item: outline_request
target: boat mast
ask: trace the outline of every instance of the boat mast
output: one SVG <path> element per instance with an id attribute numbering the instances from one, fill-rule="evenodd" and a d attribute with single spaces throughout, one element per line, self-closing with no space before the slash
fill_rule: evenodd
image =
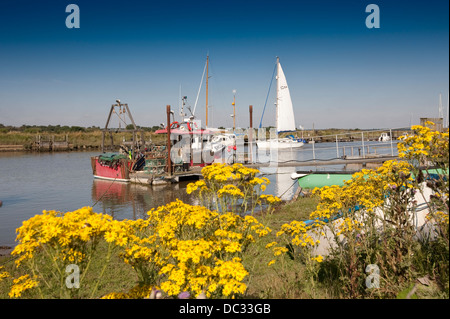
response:
<path id="1" fill-rule="evenodd" d="M 204 127 L 208 127 L 208 83 L 209 75 L 208 77 L 209 69 L 209 55 L 207 55 L 206 70 L 206 126 Z"/>
<path id="2" fill-rule="evenodd" d="M 279 58 L 277 55 L 277 62 L 276 66 L 277 70 L 276 81 L 277 79 L 276 88 L 276 98 L 275 102 L 276 108 L 276 121 L 277 135 L 278 133 L 278 108 L 279 90 Z"/>

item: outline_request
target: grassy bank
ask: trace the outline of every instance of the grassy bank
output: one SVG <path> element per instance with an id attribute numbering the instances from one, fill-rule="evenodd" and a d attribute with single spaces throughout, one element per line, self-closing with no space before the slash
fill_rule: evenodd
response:
<path id="1" fill-rule="evenodd" d="M 38 133 L 40 134 L 33 133 L 17 132 L 13 131 L 0 133 L 0 145 L 22 145 L 25 150 L 31 150 L 34 142 L 38 140 L 38 136 L 40 135 L 42 140 L 67 141 L 72 149 L 101 148 L 102 140 L 102 133 L 99 129 L 98 131 L 88 132 L 55 133 L 48 132 Z M 159 134 L 155 134 L 151 132 L 144 132 L 144 138 L 146 142 L 152 142 L 157 145 L 163 145 L 165 142 L 164 135 Z M 122 133 L 114 133 L 113 136 L 114 145 L 120 145 L 124 140 L 129 141 L 133 138 L 131 133 L 120 132 Z M 109 135 L 106 135 L 105 140 L 105 145 L 110 145 L 111 141 Z"/>
<path id="2" fill-rule="evenodd" d="M 18 128 L 12 129 L 1 128 L 0 131 L 0 145 L 22 145 L 24 150 L 31 150 L 33 144 L 40 135 L 43 140 L 68 141 L 72 149 L 100 148 L 102 143 L 102 132 L 99 128 L 93 129 L 80 128 L 77 130 L 64 129 L 54 130 L 47 130 L 43 128 L 37 131 L 29 129 L 18 130 Z M 361 130 L 357 129 L 350 130 L 346 129 L 334 129 L 330 129 L 297 131 L 296 135 L 308 139 L 315 137 L 316 142 L 334 142 L 336 135 L 340 135 L 338 139 L 350 139 L 359 140 L 361 137 Z M 165 134 L 155 134 L 154 130 L 146 129 L 144 132 L 144 138 L 146 142 L 151 142 L 157 145 L 164 145 L 166 141 Z M 132 138 L 132 134 L 128 132 L 118 132 L 113 134 L 114 145 L 120 145 L 124 140 L 129 142 Z M 365 133 L 365 139 L 378 139 L 379 132 Z M 111 141 L 109 135 L 105 135 L 105 145 L 110 145 Z M 398 137 L 403 131 L 393 132 L 394 137 Z M 268 132 L 267 138 L 271 137 Z"/>

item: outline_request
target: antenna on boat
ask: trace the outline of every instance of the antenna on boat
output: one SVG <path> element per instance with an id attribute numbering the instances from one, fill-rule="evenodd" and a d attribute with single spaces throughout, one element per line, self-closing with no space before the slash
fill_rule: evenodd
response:
<path id="1" fill-rule="evenodd" d="M 209 71 L 209 53 L 207 54 L 206 69 L 206 122 L 205 127 L 208 127 L 208 89 Z"/>
<path id="2" fill-rule="evenodd" d="M 184 111 L 184 107 L 187 99 L 187 96 L 183 96 L 181 99 L 181 104 L 182 102 L 180 113 L 180 117 L 183 118 L 187 115 Z M 190 110 L 189 107 L 188 109 Z"/>
<path id="3" fill-rule="evenodd" d="M 233 104 L 232 102 L 233 108 L 233 116 L 232 114 L 233 120 L 233 131 L 235 130 L 236 126 L 236 119 L 235 108 L 236 104 L 235 106 L 235 101 L 236 89 L 235 89 L 231 92 L 233 92 Z"/>
<path id="4" fill-rule="evenodd" d="M 193 112 L 190 113 L 193 115 L 195 114 L 195 112 L 197 105 L 200 92 L 204 77 L 207 67 L 208 60 L 207 63 L 205 65 L 202 76 L 199 87 L 196 99 L 194 106 L 194 108 Z"/>

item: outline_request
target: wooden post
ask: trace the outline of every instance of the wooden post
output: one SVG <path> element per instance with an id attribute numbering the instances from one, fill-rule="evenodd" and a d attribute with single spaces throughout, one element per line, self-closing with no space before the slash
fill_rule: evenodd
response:
<path id="1" fill-rule="evenodd" d="M 167 157 L 168 165 L 168 173 L 170 177 L 172 174 L 171 152 L 171 148 L 170 129 L 170 105 L 168 105 L 166 106 L 167 118 L 167 145 L 168 153 Z"/>
<path id="2" fill-rule="evenodd" d="M 110 138 L 111 142 L 111 145 L 110 150 L 113 150 L 114 148 L 114 140 L 113 136 L 112 131 L 109 131 Z"/>
<path id="3" fill-rule="evenodd" d="M 391 152 L 391 156 L 394 156 L 393 142 L 393 138 L 392 129 L 390 129 L 390 140 Z"/>
<path id="4" fill-rule="evenodd" d="M 253 113 L 253 107 L 251 104 L 249 107 L 249 112 L 250 124 L 248 138 L 248 147 L 250 150 L 250 155 L 249 162 L 252 163 L 253 163 L 253 117 L 252 119 Z"/>
<path id="5" fill-rule="evenodd" d="M 315 154 L 315 144 L 314 137 L 312 137 L 312 145 L 313 157 L 314 161 L 316 159 Z"/>
<path id="6" fill-rule="evenodd" d="M 337 158 L 339 158 L 339 154 L 338 141 L 338 137 L 336 134 L 336 146 Z"/>
<path id="7" fill-rule="evenodd" d="M 106 131 L 102 130 L 102 142 L 101 147 L 103 154 L 105 151 L 105 132 Z"/>
<path id="8" fill-rule="evenodd" d="M 365 154 L 364 141 L 364 132 L 361 132 L 362 144 L 363 158 L 365 158 Z"/>

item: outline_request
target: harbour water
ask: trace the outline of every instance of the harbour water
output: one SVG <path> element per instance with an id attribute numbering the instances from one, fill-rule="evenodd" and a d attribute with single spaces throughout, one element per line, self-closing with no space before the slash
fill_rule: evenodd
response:
<path id="1" fill-rule="evenodd" d="M 146 212 L 152 208 L 164 205 L 178 198 L 189 204 L 195 204 L 192 197 L 186 194 L 185 188 L 188 182 L 158 186 L 148 186 L 130 183 L 126 183 L 97 180 L 93 178 L 90 163 L 90 157 L 100 153 L 96 152 L 65 152 L 43 153 L 9 152 L 0 153 L 0 199 L 3 203 L 0 209 L 0 246 L 14 246 L 16 237 L 15 230 L 20 227 L 23 221 L 45 210 L 54 210 L 63 212 L 72 211 L 85 206 L 92 206 L 95 212 L 109 214 L 118 220 L 127 219 L 146 218 Z M 261 168 L 261 173 L 268 177 L 271 183 L 266 190 L 266 194 L 273 194 L 287 201 L 294 195 L 297 185 L 289 176 L 296 171 L 296 167 L 273 167 Z M 313 155 L 311 144 L 307 144 L 304 148 L 294 151 L 285 151 L 277 153 L 276 160 L 281 162 L 292 160 L 311 160 Z M 326 159 L 336 158 L 337 153 L 333 143 L 321 143 L 315 145 L 316 156 Z M 308 169 L 314 170 L 341 169 L 345 167 L 311 167 L 301 167 L 302 171 Z"/>

